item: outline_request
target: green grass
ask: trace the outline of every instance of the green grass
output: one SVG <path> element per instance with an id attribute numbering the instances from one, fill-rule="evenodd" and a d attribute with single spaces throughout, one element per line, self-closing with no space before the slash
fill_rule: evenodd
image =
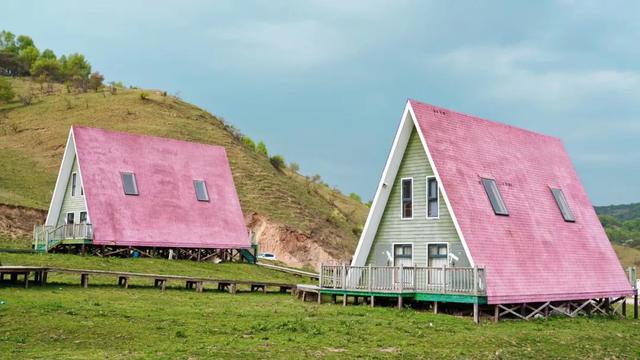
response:
<path id="1" fill-rule="evenodd" d="M 10 79 L 19 94 L 32 93 L 36 95 L 33 105 L 24 105 L 18 101 L 0 106 L 0 170 L 0 202 L 43 209 L 48 206 L 70 126 L 75 124 L 224 146 L 228 155 L 243 211 L 247 214 L 258 213 L 277 223 L 285 225 L 309 235 L 333 256 L 345 259 L 356 249 L 357 237 L 353 231 L 364 223 L 368 209 L 361 203 L 323 185 L 313 184 L 303 177 L 289 172 L 276 170 L 265 156 L 249 149 L 231 130 L 223 120 L 203 110 L 172 96 L 162 96 L 160 92 L 147 90 L 149 100 L 141 100 L 139 89 L 121 89 L 116 94 L 91 92 L 79 94 L 68 94 L 61 85 L 53 85 L 54 93 L 50 94 L 41 91 L 40 85 L 24 79 Z"/>
<path id="2" fill-rule="evenodd" d="M 110 257 L 102 258 L 94 256 L 85 256 L 62 254 L 22 254 L 0 253 L 0 262 L 4 265 L 23 265 L 100 270 L 125 271 L 158 274 L 194 276 L 234 280 L 264 281 L 290 283 L 298 283 L 309 282 L 309 279 L 302 278 L 297 276 L 249 264 L 233 263 L 226 263 L 198 262 L 187 260 L 173 260 L 146 258 L 120 258 Z"/>
<path id="3" fill-rule="evenodd" d="M 551 358 L 601 359 L 637 358 L 640 354 L 640 322 L 605 318 L 552 319 L 529 321 L 506 321 L 495 324 L 486 321 L 478 327 L 467 317 L 457 317 L 407 309 L 400 311 L 390 307 L 343 306 L 330 304 L 303 303 L 289 295 L 246 293 L 234 295 L 212 291 L 199 294 L 192 291 L 169 289 L 164 294 L 153 288 L 120 289 L 112 286 L 94 286 L 84 290 L 75 285 L 53 283 L 46 287 L 25 290 L 20 288 L 0 289 L 0 298 L 6 303 L 0 306 L 0 352 L 3 358 L 74 358 L 78 359 L 127 358 L 305 358 L 386 358 L 391 357 L 414 358 L 530 359 Z"/>
<path id="4" fill-rule="evenodd" d="M 184 289 L 183 282 L 171 282 L 164 293 L 153 287 L 151 279 L 131 279 L 129 290 L 118 288 L 114 277 L 92 275 L 88 289 L 79 288 L 79 275 L 50 273 L 48 286 L 23 289 L 17 286 L 0 288 L 0 348 L 0 358 L 122 359 L 137 358 L 188 359 L 209 358 L 460 358 L 479 359 L 530 358 L 620 359 L 640 357 L 640 322 L 602 317 L 524 321 L 505 321 L 494 324 L 485 319 L 480 326 L 474 325 L 470 317 L 434 314 L 429 311 L 407 308 L 401 311 L 391 307 L 343 306 L 330 304 L 303 303 L 289 295 L 242 292 L 234 295 L 206 288 L 204 294 Z M 305 279 L 251 265 L 230 263 L 218 264 L 156 259 L 129 259 L 84 257 L 73 255 L 0 254 L 3 265 L 41 265 L 255 280 L 300 283 Z"/>

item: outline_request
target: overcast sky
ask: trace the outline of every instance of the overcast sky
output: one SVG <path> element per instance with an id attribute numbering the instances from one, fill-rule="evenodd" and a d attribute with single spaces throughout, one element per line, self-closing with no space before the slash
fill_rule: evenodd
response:
<path id="1" fill-rule="evenodd" d="M 640 202 L 640 1 L 455 1 L 241 1 L 97 1 L 3 1 L 0 13 L 0 28 L 32 36 L 39 48 L 51 48 L 58 54 L 81 51 L 106 78 L 142 87 L 164 89 L 225 118 L 255 140 L 264 140 L 270 151 L 299 163 L 304 174 L 319 173 L 330 184 L 372 199 L 407 97 L 562 138 L 595 205 Z"/>

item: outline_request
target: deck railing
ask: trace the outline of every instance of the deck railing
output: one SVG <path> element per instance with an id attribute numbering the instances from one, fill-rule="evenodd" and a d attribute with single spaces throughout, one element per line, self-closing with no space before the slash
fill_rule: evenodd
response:
<path id="1" fill-rule="evenodd" d="M 46 251 L 55 246 L 64 240 L 71 239 L 80 239 L 89 240 L 93 238 L 93 230 L 91 224 L 65 224 L 58 226 L 37 225 L 34 227 L 33 238 L 34 250 Z"/>
<path id="2" fill-rule="evenodd" d="M 368 266 L 326 265 L 321 265 L 320 288 L 339 289 L 353 291 L 384 292 L 419 292 L 445 294 L 460 294 L 483 295 L 486 289 L 484 268 L 476 267 L 410 267 Z"/>

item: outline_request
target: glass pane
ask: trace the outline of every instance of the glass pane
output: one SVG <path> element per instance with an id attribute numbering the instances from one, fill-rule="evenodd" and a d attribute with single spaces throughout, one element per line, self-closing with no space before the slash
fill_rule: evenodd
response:
<path id="1" fill-rule="evenodd" d="M 441 246 L 440 244 L 438 250 L 439 255 L 447 255 L 447 245 L 443 244 Z"/>
<path id="2" fill-rule="evenodd" d="M 402 182 L 401 196 L 402 198 L 402 218 L 412 218 L 412 212 L 413 208 L 412 203 L 412 179 L 403 179 Z"/>
<path id="3" fill-rule="evenodd" d="M 495 180 L 491 179 L 487 179 L 483 178 L 482 183 L 487 194 L 495 214 L 500 215 L 508 215 L 508 212 L 499 192 L 496 185 Z"/>
<path id="4" fill-rule="evenodd" d="M 207 201 L 209 200 L 205 182 L 201 180 L 194 180 L 194 184 L 196 193 L 197 200 L 202 201 Z"/>
<path id="5" fill-rule="evenodd" d="M 411 199 L 412 195 L 412 181 L 409 179 L 404 179 L 402 183 L 402 198 L 405 199 Z"/>
<path id="6" fill-rule="evenodd" d="M 67 213 L 66 222 L 68 224 L 74 224 L 74 213 Z"/>
<path id="7" fill-rule="evenodd" d="M 76 189 L 77 179 L 77 175 L 76 173 L 72 173 L 72 190 L 71 195 L 74 196 L 76 195 Z"/>
<path id="8" fill-rule="evenodd" d="M 79 218 L 80 224 L 86 224 L 87 220 L 87 213 L 85 212 L 80 212 L 80 220 Z"/>
<path id="9" fill-rule="evenodd" d="M 132 173 L 121 173 L 123 184 L 124 193 L 127 195 L 138 195 L 137 185 L 135 179 L 135 175 Z"/>
<path id="10" fill-rule="evenodd" d="M 567 202 L 562 190 L 558 189 L 551 189 L 553 195 L 558 206 L 565 221 L 570 222 L 574 222 L 575 218 Z"/>
<path id="11" fill-rule="evenodd" d="M 435 200 L 430 200 L 429 203 L 428 212 L 428 216 L 431 217 L 437 217 L 439 216 L 438 211 L 438 202 Z"/>

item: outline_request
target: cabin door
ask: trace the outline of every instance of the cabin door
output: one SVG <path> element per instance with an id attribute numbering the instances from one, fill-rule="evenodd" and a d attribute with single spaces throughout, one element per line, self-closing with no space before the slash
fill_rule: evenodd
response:
<path id="1" fill-rule="evenodd" d="M 430 285 L 443 285 L 444 275 L 442 272 L 442 268 L 448 265 L 448 243 L 438 243 L 436 244 L 428 244 L 428 261 L 427 265 L 430 269 L 428 279 Z"/>

